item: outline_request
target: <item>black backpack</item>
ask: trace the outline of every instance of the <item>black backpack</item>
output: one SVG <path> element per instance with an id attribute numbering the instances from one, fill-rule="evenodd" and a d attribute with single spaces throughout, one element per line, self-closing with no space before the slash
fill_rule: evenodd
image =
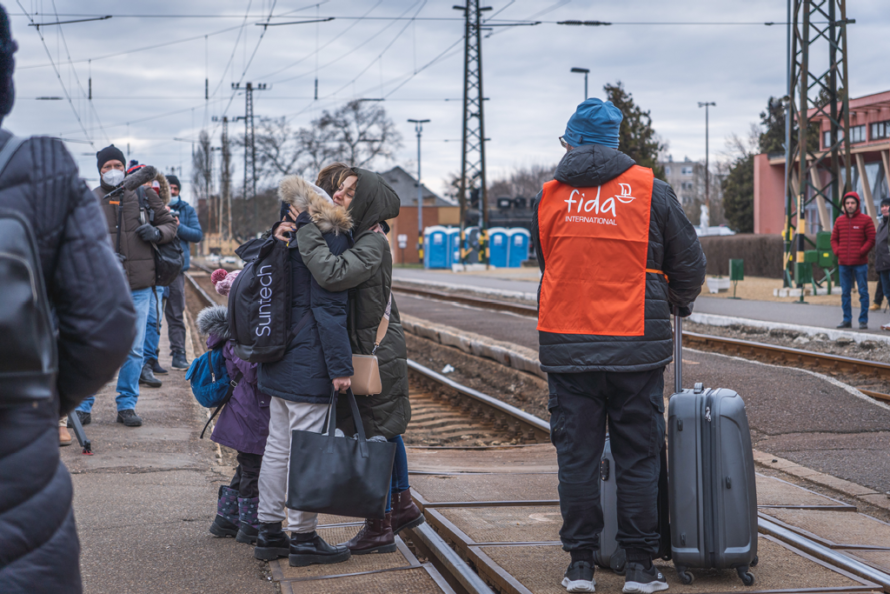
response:
<path id="1" fill-rule="evenodd" d="M 160 245 L 152 243 L 155 266 L 155 285 L 162 287 L 170 286 L 182 270 L 184 263 L 184 255 L 179 237 L 174 237 L 173 241 Z M 154 224 L 154 211 L 148 204 L 144 189 L 141 185 L 137 190 L 141 208 L 147 213 L 149 223 Z M 120 239 L 118 239 L 118 252 L 120 252 Z"/>
<path id="2" fill-rule="evenodd" d="M 56 340 L 35 235 L 29 221 L 18 211 L 0 207 L 0 311 L 0 384 L 0 407 L 21 405 L 53 398 L 58 367 Z M 0 152 L 0 175 L 12 156 L 25 140 L 12 136 Z"/>
<path id="3" fill-rule="evenodd" d="M 255 363 L 267 363 L 281 360 L 293 335 L 291 331 L 291 270 L 288 245 L 272 237 L 265 239 L 254 239 L 240 246 L 235 252 L 243 259 L 249 260 L 232 284 L 229 295 L 228 308 L 229 331 L 236 355 L 243 360 Z M 301 325 L 307 321 L 305 315 Z"/>

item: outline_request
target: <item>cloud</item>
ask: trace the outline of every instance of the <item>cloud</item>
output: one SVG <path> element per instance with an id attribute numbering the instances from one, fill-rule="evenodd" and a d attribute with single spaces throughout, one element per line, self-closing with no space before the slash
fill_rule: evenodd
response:
<path id="1" fill-rule="evenodd" d="M 423 175 L 430 188 L 442 190 L 448 173 L 459 171 L 463 80 L 462 42 L 451 55 L 415 75 L 416 71 L 461 38 L 464 25 L 450 3 L 396 0 L 375 4 L 356 0 L 331 0 L 318 5 L 278 1 L 274 13 L 296 20 L 335 16 L 332 22 L 267 28 L 256 26 L 270 2 L 246 2 L 194 0 L 186 3 L 161 0 L 151 3 L 151 14 L 126 18 L 144 9 L 106 0 L 88 3 L 55 0 L 59 14 L 114 14 L 110 20 L 40 28 L 59 73 L 57 78 L 37 33 L 15 4 L 10 5 L 13 33 L 20 45 L 16 83 L 18 101 L 4 125 L 18 134 L 47 134 L 77 141 L 68 144 L 86 178 L 96 181 L 94 152 L 111 141 L 125 149 L 129 142 L 130 156 L 165 169 L 181 167 L 189 179 L 191 145 L 173 138 L 196 138 L 202 126 L 220 132 L 210 117 L 244 115 L 244 97 L 231 91 L 232 81 L 269 82 L 271 90 L 254 93 L 257 116 L 288 116 L 297 127 L 353 98 L 388 96 L 384 106 L 406 139 L 398 162 L 415 162 L 416 138 L 407 118 L 429 118 L 423 137 Z M 785 4 L 766 0 L 744 2 L 693 0 L 669 3 L 653 0 L 620 3 L 574 1 L 543 4 L 555 9 L 537 18 L 548 22 L 533 27 L 497 28 L 482 44 L 488 165 L 491 173 L 506 171 L 517 163 L 554 163 L 563 153 L 557 141 L 570 114 L 583 97 L 583 76 L 569 72 L 575 66 L 590 68 L 590 95 L 602 95 L 602 84 L 621 80 L 640 106 L 651 111 L 654 126 L 676 158 L 704 156 L 704 116 L 697 101 L 716 101 L 710 117 L 711 151 L 715 155 L 731 133 L 745 134 L 770 97 L 785 94 L 785 27 L 757 25 L 643 25 L 639 22 L 784 22 Z M 850 87 L 853 97 L 887 89 L 884 36 L 890 17 L 882 0 L 862 0 L 847 7 L 857 24 L 849 26 Z M 495 18 L 502 20 L 525 19 L 543 11 L 541 1 L 516 0 Z M 609 27 L 568 27 L 552 23 L 564 19 L 612 21 Z M 62 83 L 73 101 L 36 101 L 37 96 L 63 96 Z M 419 18 L 440 20 L 394 21 L 378 17 L 411 16 L 422 6 Z M 120 52 L 187 39 L 183 42 L 132 53 Z M 84 96 L 90 74 L 93 85 L 92 103 Z M 317 64 L 320 101 L 313 100 Z M 55 21 L 54 13 L 35 16 L 39 22 Z M 508 0 L 491 1 L 496 12 L 507 5 Z M 205 74 L 213 97 L 204 101 Z M 379 19 L 349 20 L 366 13 Z M 69 64 L 62 33 L 74 64 Z M 827 50 L 816 57 L 827 64 Z"/>

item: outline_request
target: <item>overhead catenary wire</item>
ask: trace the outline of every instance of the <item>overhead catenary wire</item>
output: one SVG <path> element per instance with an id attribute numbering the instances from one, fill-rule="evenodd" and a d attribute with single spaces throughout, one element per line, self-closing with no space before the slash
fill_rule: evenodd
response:
<path id="1" fill-rule="evenodd" d="M 73 65 L 70 53 L 64 33 L 63 28 L 59 27 L 58 33 L 61 39 L 65 49 L 71 71 L 81 92 L 87 99 L 91 99 L 91 88 L 89 95 L 84 89 L 77 74 L 75 67 Z M 102 124 L 101 119 L 91 100 L 87 100 L 89 108 L 92 112 L 106 141 L 110 143 L 110 139 Z M 56 12 L 55 0 L 52 0 L 53 11 Z M 58 21 L 58 14 L 55 15 Z"/>
<path id="2" fill-rule="evenodd" d="M 84 134 L 89 141 L 91 146 L 95 149 L 95 144 L 91 136 L 88 132 L 76 108 L 66 87 L 59 71 L 53 59 L 50 51 L 47 45 L 43 35 L 39 27 L 34 27 L 52 64 L 53 69 L 62 88 L 64 94 Z M 20 0 L 15 0 L 22 10 L 25 11 Z M 33 19 L 28 15 L 29 20 L 33 23 Z"/>

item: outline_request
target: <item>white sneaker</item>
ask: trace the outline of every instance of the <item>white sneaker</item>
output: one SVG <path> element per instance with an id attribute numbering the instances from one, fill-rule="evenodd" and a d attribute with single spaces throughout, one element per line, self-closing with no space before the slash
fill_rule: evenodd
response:
<path id="1" fill-rule="evenodd" d="M 640 563 L 628 562 L 623 591 L 626 594 L 652 594 L 659 591 L 667 590 L 669 587 L 662 573 L 657 570 L 653 563 L 649 569 L 644 569 Z"/>
<path id="2" fill-rule="evenodd" d="M 590 564 L 585 561 L 578 561 L 571 564 L 566 570 L 564 579 L 562 580 L 561 585 L 566 588 L 567 592 L 574 593 L 591 593 L 595 592 L 594 568 Z"/>

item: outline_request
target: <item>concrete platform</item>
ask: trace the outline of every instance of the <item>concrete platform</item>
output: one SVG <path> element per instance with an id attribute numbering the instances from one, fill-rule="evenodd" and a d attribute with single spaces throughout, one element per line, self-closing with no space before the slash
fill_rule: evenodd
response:
<path id="1" fill-rule="evenodd" d="M 563 592 L 560 581 L 570 558 L 561 548 L 558 532 L 562 521 L 557 501 L 529 501 L 535 497 L 556 497 L 556 474 L 533 472 L 548 458 L 555 462 L 555 449 L 547 443 L 526 448 L 474 450 L 463 465 L 455 459 L 454 451 L 408 448 L 409 466 L 423 464 L 432 474 L 412 475 L 412 490 L 424 509 L 428 522 L 469 561 L 486 581 L 502 594 L 534 594 Z M 881 587 L 824 563 L 772 537 L 761 534 L 758 545 L 759 564 L 752 570 L 756 579 L 754 590 L 758 592 L 880 592 Z M 854 508 L 776 478 L 758 475 L 757 488 L 762 509 L 771 512 L 808 513 L 841 530 L 845 522 L 853 517 L 878 522 L 856 513 Z M 692 585 L 681 585 L 670 562 L 656 561 L 674 593 L 737 592 L 752 591 L 741 583 L 733 570 L 694 571 L 696 579 Z M 597 591 L 619 592 L 624 578 L 607 570 L 597 569 Z M 877 568 L 886 561 L 881 550 L 859 547 L 850 550 Z M 499 466 L 505 454 L 513 459 L 511 470 L 505 471 Z M 493 472 L 477 472 L 487 457 Z M 525 454 L 530 465 L 523 467 L 521 453 Z M 838 511 L 839 507 L 853 511 Z"/>
<path id="2" fill-rule="evenodd" d="M 835 326 L 843 320 L 841 307 L 767 301 L 737 300 L 709 297 L 704 292 L 696 301 L 693 320 L 700 323 L 719 325 L 727 325 L 752 320 L 766 323 L 771 327 L 784 327 L 806 332 L 808 327 L 813 329 L 811 333 L 826 332 L 832 338 L 849 335 L 856 340 L 864 339 L 863 335 L 872 340 L 883 339 L 890 344 L 890 333 L 880 330 L 880 325 L 890 323 L 890 314 L 883 311 L 869 311 L 869 329 L 860 331 L 858 327 L 858 294 L 853 294 L 853 329 L 838 331 Z M 413 269 L 393 269 L 393 280 L 428 284 L 432 287 L 482 291 L 495 297 L 499 291 L 501 295 L 535 300 L 539 282 L 535 278 L 537 269 L 524 269 L 524 274 L 514 273 L 512 277 L 499 270 L 493 273 L 453 273 L 449 271 L 433 271 Z"/>

